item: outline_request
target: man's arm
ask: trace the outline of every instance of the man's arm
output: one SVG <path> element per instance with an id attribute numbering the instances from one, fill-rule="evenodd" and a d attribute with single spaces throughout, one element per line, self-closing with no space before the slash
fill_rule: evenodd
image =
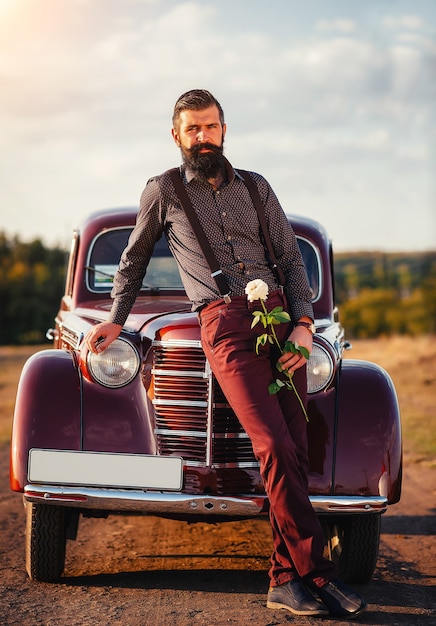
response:
<path id="1" fill-rule="evenodd" d="M 304 264 L 295 234 L 273 190 L 267 181 L 260 176 L 258 186 L 264 203 L 270 237 L 278 261 L 285 275 L 287 288 L 286 289 L 290 312 L 294 327 L 288 338 L 292 342 L 307 349 L 310 355 L 312 349 L 313 339 L 312 331 L 303 325 L 297 325 L 300 321 L 311 325 L 314 321 L 313 307 L 311 302 L 312 294 Z M 301 354 L 285 353 L 280 357 L 279 361 L 284 369 L 294 371 L 304 365 L 307 361 Z"/>
<path id="2" fill-rule="evenodd" d="M 134 303 L 142 284 L 143 279 L 156 242 L 161 237 L 163 230 L 161 215 L 161 208 L 159 184 L 153 178 L 147 185 L 142 195 L 137 220 L 126 247 L 122 255 L 118 269 L 114 277 L 114 284 L 111 295 L 113 302 L 108 321 L 97 324 L 85 335 L 85 342 L 89 350 L 95 353 L 103 352 L 119 335 Z"/>
<path id="3" fill-rule="evenodd" d="M 256 181 L 265 209 L 268 229 L 277 260 L 285 275 L 286 283 L 286 293 L 290 310 L 290 314 L 293 322 L 302 321 L 308 317 L 307 321 L 313 322 L 312 292 L 309 284 L 305 267 L 294 231 L 273 190 L 267 181 L 257 173 Z"/>

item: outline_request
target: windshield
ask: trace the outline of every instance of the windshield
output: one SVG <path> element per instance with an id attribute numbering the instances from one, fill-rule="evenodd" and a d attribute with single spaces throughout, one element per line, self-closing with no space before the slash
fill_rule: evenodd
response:
<path id="1" fill-rule="evenodd" d="M 97 237 L 91 248 L 87 268 L 87 281 L 88 287 L 91 291 L 106 292 L 112 290 L 113 279 L 123 251 L 127 244 L 132 228 L 128 227 L 106 231 Z M 142 289 L 184 289 L 182 284 L 176 263 L 168 248 L 166 240 L 163 236 L 156 244 L 143 282 Z"/>
<path id="2" fill-rule="evenodd" d="M 123 251 L 127 244 L 132 228 L 126 227 L 106 231 L 96 238 L 91 247 L 87 265 L 87 287 L 94 292 L 108 292 L 112 289 L 113 279 Z M 176 262 L 168 248 L 165 236 L 156 243 L 141 290 L 159 290 L 163 289 L 178 290 L 183 288 Z M 320 273 L 319 256 L 312 243 L 297 236 L 297 240 L 302 254 L 313 295 L 312 300 L 317 300 L 320 294 Z"/>

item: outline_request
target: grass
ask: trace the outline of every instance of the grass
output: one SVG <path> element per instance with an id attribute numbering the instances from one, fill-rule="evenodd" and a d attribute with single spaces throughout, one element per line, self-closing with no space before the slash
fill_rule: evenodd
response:
<path id="1" fill-rule="evenodd" d="M 399 337 L 352 341 L 352 350 L 345 352 L 345 358 L 361 359 L 375 362 L 388 371 L 394 382 L 398 394 L 402 420 L 405 458 L 409 461 L 420 462 L 436 467 L 436 341 L 434 336 L 421 336 L 417 337 Z M 20 372 L 26 359 L 37 350 L 50 347 L 47 343 L 43 346 L 19 347 L 0 346 L 0 442 L 9 441 L 16 391 Z"/>

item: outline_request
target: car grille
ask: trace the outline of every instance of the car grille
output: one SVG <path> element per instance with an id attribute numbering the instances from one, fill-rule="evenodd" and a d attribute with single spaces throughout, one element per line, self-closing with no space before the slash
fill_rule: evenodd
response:
<path id="1" fill-rule="evenodd" d="M 62 346 L 69 350 L 70 346 L 74 351 L 78 349 L 83 337 L 83 333 L 79 332 L 76 330 L 68 327 L 63 324 L 61 326 L 61 340 Z"/>
<path id="2" fill-rule="evenodd" d="M 159 454 L 182 456 L 186 465 L 219 468 L 257 468 L 258 464 L 249 439 L 226 400 L 216 380 L 211 371 L 199 341 L 154 341 L 153 346 L 154 405 L 156 424 L 156 434 Z"/>

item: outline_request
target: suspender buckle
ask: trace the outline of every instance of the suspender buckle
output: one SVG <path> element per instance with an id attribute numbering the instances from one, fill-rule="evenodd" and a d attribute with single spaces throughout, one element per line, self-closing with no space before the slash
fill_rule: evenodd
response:
<path id="1" fill-rule="evenodd" d="M 230 291 L 229 291 L 224 296 L 222 292 L 229 288 L 227 281 L 221 269 L 219 269 L 211 273 L 211 277 L 215 279 L 218 287 L 221 298 L 223 298 L 224 302 L 227 304 L 231 302 Z M 218 276 L 218 281 L 217 279 Z"/>

